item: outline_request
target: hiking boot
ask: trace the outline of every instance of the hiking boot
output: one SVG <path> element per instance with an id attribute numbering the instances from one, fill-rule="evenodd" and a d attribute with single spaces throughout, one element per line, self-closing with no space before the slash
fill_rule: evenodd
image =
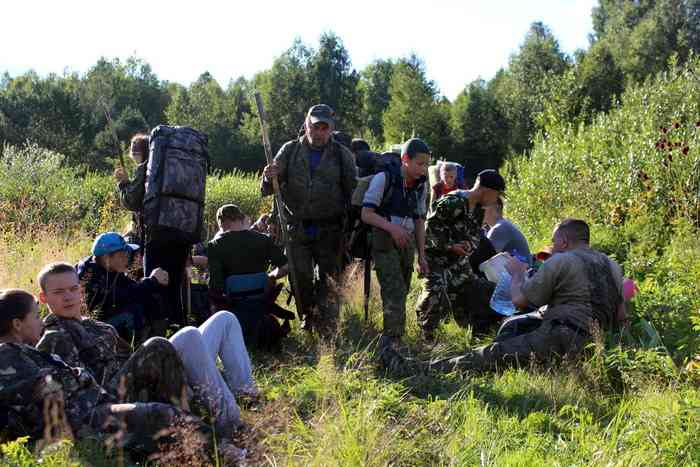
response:
<path id="1" fill-rule="evenodd" d="M 239 465 L 245 462 L 247 454 L 248 454 L 247 449 L 239 448 L 232 442 L 228 440 L 222 440 L 218 447 L 218 453 L 223 464 L 224 465 Z"/>

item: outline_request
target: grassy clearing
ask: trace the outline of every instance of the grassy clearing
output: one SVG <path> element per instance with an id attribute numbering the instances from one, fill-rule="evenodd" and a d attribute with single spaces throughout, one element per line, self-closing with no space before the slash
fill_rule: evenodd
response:
<path id="1" fill-rule="evenodd" d="M 592 347 L 583 361 L 556 367 L 535 367 L 461 378 L 456 375 L 417 374 L 400 379 L 387 374 L 377 365 L 374 352 L 382 321 L 378 287 L 374 281 L 370 322 L 363 322 L 360 276 L 350 279 L 342 290 L 347 300 L 339 334 L 333 342 L 321 342 L 295 329 L 279 355 L 254 354 L 256 374 L 267 400 L 243 414 L 250 428 L 239 440 L 249 451 L 250 465 L 382 466 L 387 465 L 526 465 L 675 466 L 700 464 L 700 362 L 686 370 L 686 363 L 700 351 L 700 248 L 698 244 L 700 197 L 700 61 L 696 60 L 627 91 L 619 106 L 585 124 L 571 124 L 548 108 L 546 133 L 539 135 L 530 158 L 519 158 L 509 163 L 509 196 L 505 214 L 523 228 L 534 248 L 548 243 L 552 226 L 564 216 L 577 216 L 591 221 L 594 246 L 615 257 L 642 289 L 632 304 L 633 316 L 648 318 L 661 333 L 661 343 L 627 339 L 622 347 L 614 335 Z M 0 164 L 0 287 L 22 287 L 36 292 L 35 275 L 45 262 L 62 259 L 74 262 L 88 252 L 95 231 L 125 228 L 126 215 L 116 208 L 111 178 L 62 166 L 61 157 L 36 148 L 5 148 Z M 18 442 L 3 445 L 3 465 L 99 465 L 104 453 L 91 444 L 65 445 L 43 454 Z M 414 279 L 409 298 L 405 352 L 420 359 L 448 355 L 480 342 L 467 331 L 450 322 L 440 328 L 438 346 L 428 349 L 419 341 L 413 308 L 420 286 Z M 220 203 L 237 202 L 252 215 L 268 208 L 257 196 L 257 177 L 238 174 L 211 178 L 208 187 L 208 220 Z M 106 459 L 104 465 L 120 465 L 116 460 Z"/>
<path id="2" fill-rule="evenodd" d="M 508 371 L 495 375 L 419 375 L 398 379 L 384 373 L 374 358 L 374 348 L 381 326 L 381 307 L 375 282 L 369 322 L 363 322 L 359 281 L 350 281 L 345 290 L 346 303 L 340 331 L 334 342 L 322 342 L 296 329 L 280 354 L 254 354 L 255 372 L 267 401 L 243 413 L 250 428 L 241 441 L 249 447 L 251 463 L 273 465 L 590 465 L 693 465 L 700 461 L 700 391 L 676 370 L 671 360 L 649 350 L 633 353 L 606 351 L 600 345 L 583 364 L 555 368 L 537 367 Z M 54 259 L 76 260 L 89 249 L 91 238 L 85 235 L 68 238 L 49 232 L 38 242 L 4 236 L 0 241 L 0 287 L 18 286 L 37 291 L 33 278 L 41 264 Z M 101 451 L 90 443 L 66 444 L 43 455 L 17 443 L 3 445 L 3 465 L 95 465 Z M 449 323 L 441 328 L 440 345 L 428 349 L 417 340 L 415 314 L 409 313 L 406 352 L 423 359 L 445 355 L 475 343 L 469 332 Z M 409 311 L 418 294 L 418 283 L 413 284 Z M 107 459 L 103 465 L 119 465 L 116 459 Z"/>

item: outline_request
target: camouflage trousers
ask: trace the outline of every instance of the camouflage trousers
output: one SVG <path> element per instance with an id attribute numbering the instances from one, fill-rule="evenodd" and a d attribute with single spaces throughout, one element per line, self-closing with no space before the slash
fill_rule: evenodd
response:
<path id="1" fill-rule="evenodd" d="M 338 288 L 343 251 L 343 234 L 340 224 L 328 226 L 320 226 L 316 234 L 312 236 L 307 235 L 300 226 L 296 229 L 290 229 L 291 240 L 287 247 L 287 252 L 294 266 L 294 280 L 295 296 L 300 297 L 302 304 L 296 303 L 297 312 L 301 318 L 311 319 L 315 326 L 332 332 L 337 325 L 340 307 Z M 315 264 L 318 268 L 318 289 L 314 288 Z M 316 307 L 317 314 L 313 315 Z"/>
<path id="2" fill-rule="evenodd" d="M 390 337 L 400 337 L 404 334 L 406 317 L 406 299 L 409 289 L 414 266 L 415 246 L 413 236 L 409 245 L 405 249 L 400 249 L 395 246 L 391 237 L 387 232 L 374 228 L 372 236 L 372 253 L 375 264 L 375 268 L 380 287 L 383 309 L 383 333 Z"/>
<path id="3" fill-rule="evenodd" d="M 467 271 L 461 268 L 442 268 L 438 266 L 431 265 L 431 270 L 426 280 L 416 307 L 416 311 L 420 326 L 427 332 L 433 332 L 446 317 L 451 313 L 457 324 L 463 327 L 471 325 L 475 332 L 486 332 L 499 318 L 489 305 L 495 285 L 486 279 L 480 278 L 473 274 L 471 270 Z"/>
<path id="4" fill-rule="evenodd" d="M 587 332 L 559 320 L 543 320 L 540 325 L 533 330 L 513 337 L 497 338 L 493 343 L 476 349 L 462 356 L 448 360 L 450 366 L 457 369 L 484 371 L 497 369 L 503 367 L 527 364 L 532 360 L 539 362 L 546 362 L 556 358 L 572 358 L 580 354 L 592 338 Z"/>
<path id="5" fill-rule="evenodd" d="M 172 344 L 167 339 L 160 337 L 153 337 L 144 342 L 131 356 L 110 380 L 105 387 L 109 393 L 118 397 L 120 401 L 129 402 L 137 401 L 160 402 L 167 404 L 173 404 L 179 407 L 187 407 L 187 377 L 181 360 Z"/>

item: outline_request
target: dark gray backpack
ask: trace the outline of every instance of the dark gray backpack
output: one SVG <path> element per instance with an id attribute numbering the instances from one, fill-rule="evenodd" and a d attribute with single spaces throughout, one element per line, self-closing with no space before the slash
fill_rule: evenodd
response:
<path id="1" fill-rule="evenodd" d="M 158 125 L 151 133 L 149 158 L 147 168 L 144 201 L 144 223 L 151 229 L 163 229 L 179 234 L 183 241 L 194 244 L 200 241 L 203 222 L 206 177 L 209 163 L 208 148 L 208 136 L 189 127 Z"/>

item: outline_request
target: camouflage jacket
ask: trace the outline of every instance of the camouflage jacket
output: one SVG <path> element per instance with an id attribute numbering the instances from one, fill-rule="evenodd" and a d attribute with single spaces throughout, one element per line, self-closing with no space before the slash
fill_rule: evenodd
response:
<path id="1" fill-rule="evenodd" d="M 298 139 L 287 142 L 279 151 L 274 160 L 279 169 L 278 179 L 284 202 L 291 214 L 293 222 L 308 220 L 320 221 L 341 219 L 345 215 L 357 182 L 356 177 L 357 171 L 352 153 L 339 143 L 332 141 L 327 145 L 322 154 L 320 163 L 311 177 L 309 147 L 306 137 L 302 136 Z M 271 183 L 263 180 L 261 184 L 261 192 L 263 196 L 271 195 L 273 191 Z"/>
<path id="2" fill-rule="evenodd" d="M 133 180 L 121 182 L 118 185 L 120 199 L 122 206 L 129 210 L 134 212 L 143 210 L 143 200 L 145 192 L 145 185 L 147 166 L 147 161 L 138 165 L 135 170 Z"/>
<path id="3" fill-rule="evenodd" d="M 55 354 L 71 366 L 88 368 L 102 386 L 106 386 L 111 379 L 129 358 L 131 354 L 131 346 L 119 336 L 114 327 L 106 323 L 88 318 L 82 320 L 62 318 L 50 313 L 44 320 L 45 328 L 44 334 L 36 348 L 47 353 Z"/>
<path id="4" fill-rule="evenodd" d="M 133 180 L 118 183 L 118 188 L 120 201 L 123 207 L 133 212 L 132 219 L 134 226 L 133 230 L 137 235 L 141 245 L 145 242 L 145 228 L 143 218 L 143 203 L 145 192 L 145 186 L 147 167 L 147 161 L 138 165 L 135 170 Z"/>
<path id="5" fill-rule="evenodd" d="M 28 345 L 12 343 L 1 343 L 0 348 L 0 410 L 7 415 L 6 430 L 15 435 L 41 435 L 44 427 L 44 401 L 51 397 L 62 397 L 65 403 L 65 411 L 68 422 L 75 433 L 81 435 L 88 425 L 87 420 L 99 404 L 116 402 L 95 380 L 88 370 L 70 366 L 58 357 L 35 349 Z"/>
<path id="6" fill-rule="evenodd" d="M 428 216 L 426 224 L 426 253 L 431 269 L 458 268 L 466 273 L 473 274 L 469 261 L 469 255 L 479 247 L 484 212 L 479 204 L 470 212 L 468 201 L 466 196 L 467 192 L 460 191 L 445 195 L 436 203 L 435 210 Z M 466 256 L 461 257 L 447 251 L 448 247 L 458 243 L 463 243 L 468 253 Z"/>
<path id="7" fill-rule="evenodd" d="M 131 305 L 148 303 L 152 294 L 159 291 L 161 287 L 154 278 L 145 278 L 136 282 L 124 273 L 116 273 L 108 271 L 95 261 L 95 257 L 91 256 L 81 260 L 76 267 L 77 272 L 84 290 L 87 307 L 89 311 L 96 311 L 99 319 L 108 319 L 119 313 L 126 311 Z"/>

